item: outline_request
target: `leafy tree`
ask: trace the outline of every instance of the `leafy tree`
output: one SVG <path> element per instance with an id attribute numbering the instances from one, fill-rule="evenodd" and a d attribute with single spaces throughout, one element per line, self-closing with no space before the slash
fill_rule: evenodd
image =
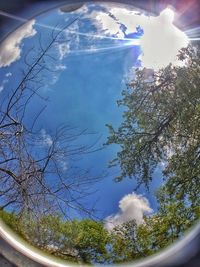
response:
<path id="1" fill-rule="evenodd" d="M 103 223 L 88 219 L 80 220 L 63 220 L 62 216 L 58 214 L 52 214 L 44 215 L 38 218 L 34 217 L 30 218 L 30 213 L 24 214 L 22 218 L 20 218 L 13 213 L 9 213 L 1 210 L 1 216 L 5 223 L 9 226 L 18 234 L 29 243 L 38 248 L 46 252 L 66 260 L 74 262 L 87 263 L 87 264 L 102 263 L 108 262 L 109 258 L 107 247 L 110 243 L 110 235 L 104 227 Z"/>
<path id="2" fill-rule="evenodd" d="M 196 205 L 199 200 L 199 191 L 200 141 L 200 92 L 199 88 L 200 84 L 200 52 L 199 48 L 188 47 L 180 51 L 179 60 L 183 63 L 181 67 L 170 65 L 156 72 L 145 69 L 140 70 L 136 70 L 135 78 L 122 93 L 123 97 L 122 100 L 118 101 L 118 105 L 124 107 L 123 120 L 118 129 L 114 129 L 112 125 L 108 125 L 110 135 L 107 141 L 108 145 L 113 144 L 117 144 L 121 147 L 115 159 L 111 162 L 111 166 L 120 165 L 121 169 L 121 175 L 115 179 L 120 182 L 124 177 L 136 178 L 139 184 L 144 184 L 148 187 L 155 169 L 160 164 L 165 165 L 164 175 L 169 179 L 168 185 L 171 189 L 171 194 L 175 187 L 179 187 L 179 195 L 188 193 L 189 198 Z"/>
<path id="3" fill-rule="evenodd" d="M 0 217 L 6 224 L 6 225 L 12 229 L 19 234 L 20 232 L 20 228 L 18 224 L 16 223 L 17 221 L 17 216 L 13 213 L 9 213 L 5 211 L 1 210 L 0 213 Z"/>
<path id="4" fill-rule="evenodd" d="M 143 224 L 137 225 L 135 221 L 130 221 L 116 227 L 111 234 L 111 247 L 110 256 L 113 263 L 128 262 L 146 257 L 160 251 L 173 243 L 183 236 L 186 232 L 197 220 L 200 216 L 200 206 L 193 206 L 186 197 L 185 199 L 180 199 L 177 194 L 170 194 L 166 185 L 164 185 L 157 191 L 158 208 L 157 212 L 149 216 L 145 216 Z"/>
<path id="5" fill-rule="evenodd" d="M 200 212 L 200 208 L 194 205 L 185 198 L 179 197 L 179 194 L 171 194 L 168 189 L 167 184 L 165 184 L 157 191 L 158 208 L 157 212 L 149 216 L 145 216 L 143 223 L 139 225 L 133 220 L 117 226 L 110 232 L 105 229 L 103 223 L 88 219 L 80 220 L 65 221 L 60 214 L 44 215 L 39 218 L 29 218 L 30 214 L 24 215 L 22 219 L 11 213 L 1 211 L 1 216 L 6 223 L 16 232 L 31 244 L 41 249 L 46 252 L 72 262 L 92 264 L 108 264 L 129 262 L 146 257 L 155 253 L 175 242 L 178 238 L 182 237 L 185 233 L 194 223 L 199 218 Z"/>
<path id="6" fill-rule="evenodd" d="M 195 207 L 186 200 L 188 199 L 183 199 L 177 198 L 177 195 L 171 194 L 169 192 L 166 185 L 164 185 L 158 190 L 157 195 L 158 205 L 158 209 L 156 213 L 150 216 L 144 218 L 144 223 L 138 227 L 137 231 L 138 241 L 146 255 L 152 254 L 162 249 L 178 240 L 179 238 L 183 237 L 187 230 L 196 222 L 200 215 L 199 211 L 199 207 Z"/>
<path id="7" fill-rule="evenodd" d="M 93 220 L 85 219 L 86 220 L 67 222 L 63 225 L 63 231 L 62 229 L 63 234 L 67 237 L 65 241 L 66 248 L 71 242 L 71 247 L 78 251 L 79 256 L 81 260 L 85 263 L 105 263 L 108 258 L 107 252 L 107 248 L 106 248 L 109 243 L 109 235 L 102 223 Z"/>
<path id="8" fill-rule="evenodd" d="M 138 226 L 135 221 L 136 220 L 132 220 L 115 227 L 112 232 L 111 235 L 111 245 L 110 256 L 112 260 L 112 262 L 117 263 L 127 262 L 135 260 L 142 257 L 146 256 L 140 246 L 138 236 Z"/>
<path id="9" fill-rule="evenodd" d="M 176 67 L 171 64 L 168 66 L 156 72 L 145 69 L 135 71 L 135 78 L 122 93 L 123 99 L 118 101 L 118 105 L 124 107 L 123 120 L 117 131 L 111 125 L 107 125 L 109 129 L 110 135 L 106 145 L 117 144 L 121 148 L 116 157 L 110 164 L 110 166 L 120 165 L 121 169 L 121 175 L 115 179 L 119 182 L 126 177 L 136 178 L 139 186 L 143 183 L 148 188 L 152 178 L 154 170 L 158 167 L 162 168 L 165 183 L 161 186 L 156 194 L 158 202 L 158 211 L 154 214 L 144 218 L 144 223 L 138 226 L 133 223 L 129 222 L 119 227 L 114 236 L 115 261 L 128 260 L 135 259 L 139 257 L 150 255 L 171 244 L 179 238 L 197 221 L 200 216 L 200 133 L 200 93 L 199 89 L 200 83 L 200 50 L 198 46 L 196 48 L 190 47 L 181 50 L 178 57 L 183 66 Z M 131 248 L 124 251 L 122 247 Z"/>

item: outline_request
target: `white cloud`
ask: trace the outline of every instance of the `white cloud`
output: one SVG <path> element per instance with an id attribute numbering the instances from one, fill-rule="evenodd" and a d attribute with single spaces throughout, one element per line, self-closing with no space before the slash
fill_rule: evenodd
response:
<path id="1" fill-rule="evenodd" d="M 57 45 L 57 47 L 59 55 L 59 59 L 62 60 L 66 55 L 66 54 L 70 52 L 70 44 L 68 43 L 61 43 Z"/>
<path id="2" fill-rule="evenodd" d="M 115 7 L 110 10 L 110 14 L 114 15 L 114 16 L 119 23 L 125 25 L 127 29 L 126 30 L 126 34 L 132 33 L 136 31 L 136 27 L 138 27 L 143 21 L 143 20 L 148 18 L 148 17 L 144 15 L 139 13 L 136 11 L 130 10 L 126 8 L 123 8 Z"/>
<path id="3" fill-rule="evenodd" d="M 181 65 L 184 63 L 177 60 L 177 55 L 180 49 L 187 46 L 189 43 L 187 36 L 181 31 L 173 25 L 173 21 L 170 13 L 168 13 L 168 10 L 164 10 L 159 17 L 153 18 L 148 22 L 150 23 L 143 26 L 144 30 L 144 34 L 141 39 L 141 47 L 143 52 L 142 59 L 142 65 L 147 68 L 152 68 L 156 70 L 165 67 L 170 63 L 177 65 Z"/>
<path id="4" fill-rule="evenodd" d="M 68 169 L 68 163 L 63 159 L 60 160 L 60 165 L 63 171 L 67 171 Z"/>
<path id="5" fill-rule="evenodd" d="M 13 73 L 9 72 L 8 73 L 7 72 L 5 76 L 8 77 L 12 76 L 12 74 Z"/>
<path id="6" fill-rule="evenodd" d="M 14 62 L 19 59 L 20 59 L 21 53 L 21 48 L 20 46 L 23 40 L 26 38 L 34 36 L 36 33 L 36 31 L 33 27 L 35 23 L 35 20 L 30 20 L 11 34 L 1 43 L 0 48 L 0 67 L 5 67 L 10 66 L 10 64 Z"/>
<path id="7" fill-rule="evenodd" d="M 181 48 L 185 47 L 189 44 L 189 40 L 185 33 L 180 30 L 175 26 L 173 24 L 174 15 L 173 11 L 168 8 L 162 11 L 159 16 L 155 17 L 151 16 L 147 16 L 134 11 L 123 8 L 115 7 L 108 10 L 107 13 L 103 12 L 97 13 L 95 20 L 96 20 L 96 24 L 100 27 L 103 32 L 110 35 L 114 35 L 120 37 L 124 35 L 120 28 L 123 24 L 126 28 L 125 35 L 136 32 L 136 28 L 139 26 L 143 29 L 144 33 L 140 40 L 140 44 L 142 52 L 143 52 L 141 56 L 142 66 L 147 68 L 151 68 L 155 70 L 165 67 L 170 63 L 177 65 L 181 65 L 185 63 L 178 61 L 177 56 L 178 52 Z"/>
<path id="8" fill-rule="evenodd" d="M 41 131 L 42 145 L 50 147 L 48 146 L 51 146 L 53 143 L 53 141 L 50 135 L 46 133 L 45 129 L 42 129 Z"/>
<path id="9" fill-rule="evenodd" d="M 106 33 L 104 34 L 114 35 L 118 37 L 124 38 L 124 35 L 120 28 L 120 24 L 115 20 L 108 14 L 104 12 L 99 12 L 95 11 L 91 13 L 89 17 L 93 19 L 97 26 L 98 27 L 99 27 Z"/>
<path id="10" fill-rule="evenodd" d="M 6 85 L 4 84 L 8 83 L 9 80 L 8 79 L 4 79 L 2 82 L 2 84 Z"/>
<path id="11" fill-rule="evenodd" d="M 3 91 L 5 86 L 9 81 L 7 78 L 8 78 L 13 75 L 11 73 L 7 73 L 6 72 L 5 77 L 3 80 L 1 85 L 0 86 L 0 92 Z"/>
<path id="12" fill-rule="evenodd" d="M 64 66 L 66 65 L 60 64 L 56 66 L 55 69 L 56 70 L 64 70 L 68 67 Z"/>
<path id="13" fill-rule="evenodd" d="M 148 200 L 144 197 L 143 196 L 132 193 L 133 194 L 128 194 L 122 198 L 119 202 L 119 207 L 120 211 L 117 213 L 106 217 L 105 222 L 105 227 L 108 231 L 112 231 L 112 229 L 116 226 L 120 225 L 131 220 L 135 220 L 137 224 L 139 224 L 143 223 L 143 217 L 144 213 L 148 213 L 152 211 L 149 204 Z"/>

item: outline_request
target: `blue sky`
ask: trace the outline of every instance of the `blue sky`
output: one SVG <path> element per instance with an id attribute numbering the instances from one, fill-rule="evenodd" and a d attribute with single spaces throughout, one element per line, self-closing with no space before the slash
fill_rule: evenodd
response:
<path id="1" fill-rule="evenodd" d="M 50 53 L 58 58 L 56 65 L 52 65 L 50 60 L 46 62 L 57 71 L 53 73 L 46 73 L 41 76 L 44 82 L 40 92 L 42 96 L 49 98 L 48 105 L 37 123 L 37 128 L 45 130 L 46 137 L 51 138 L 51 131 L 61 124 L 71 125 L 82 130 L 86 129 L 94 134 L 85 136 L 78 141 L 90 144 L 100 138 L 96 146 L 102 147 L 108 135 L 107 123 L 117 127 L 122 120 L 123 109 L 118 107 L 116 101 L 121 99 L 121 92 L 125 88 L 127 80 L 134 77 L 134 67 L 141 65 L 149 67 L 151 63 L 155 69 L 166 64 L 166 51 L 154 51 L 152 47 L 147 47 L 145 36 L 149 36 L 149 32 L 160 34 L 160 26 L 167 24 L 172 26 L 172 13 L 164 14 L 156 19 L 145 16 L 137 11 L 124 9 L 109 8 L 98 5 L 91 4 L 71 14 L 63 13 L 56 10 L 29 22 L 23 27 L 9 37 L 9 42 L 3 44 L 11 44 L 11 51 L 4 50 L 5 55 L 0 56 L 0 74 L 2 78 L 1 91 L 1 98 L 23 77 L 20 69 L 25 68 L 23 58 L 31 46 L 38 47 L 38 37 L 41 32 L 43 46 L 48 43 L 53 28 L 57 25 L 61 28 L 75 18 L 81 18 L 71 26 L 68 32 L 61 34 L 59 43 L 53 46 Z M 121 183 L 116 183 L 112 180 L 120 170 L 117 166 L 114 170 L 109 169 L 109 175 L 97 184 L 93 185 L 94 189 L 99 190 L 87 200 L 92 203 L 98 200 L 96 206 L 99 216 L 103 218 L 119 212 L 119 201 L 129 194 L 133 193 L 137 182 L 126 177 Z M 106 147 L 100 151 L 86 155 L 76 163 L 81 168 L 92 168 L 93 174 L 98 174 L 107 169 L 109 161 L 115 157 L 119 147 L 114 145 Z M 155 190 L 161 183 L 161 169 L 156 169 L 149 193 L 142 186 L 137 193 L 147 198 L 152 209 L 156 211 L 156 201 L 153 194 Z M 35 97 L 29 105 L 27 112 L 27 124 L 30 118 L 43 106 L 43 101 Z M 183 46 L 187 43 L 185 38 L 179 30 L 173 26 L 174 32 L 165 30 L 165 34 L 178 36 L 182 40 Z M 156 54 L 162 55 L 162 62 L 157 60 Z M 172 43 L 173 49 L 176 53 L 177 43 Z M 161 49 L 168 49 L 160 44 Z M 174 58 L 174 54 L 169 56 L 170 59 Z M 148 53 L 156 55 L 152 58 Z M 138 39 L 142 40 L 138 46 Z"/>

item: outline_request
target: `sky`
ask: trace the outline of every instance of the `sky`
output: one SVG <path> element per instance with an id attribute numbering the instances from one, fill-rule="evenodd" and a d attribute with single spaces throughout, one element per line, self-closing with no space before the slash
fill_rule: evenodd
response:
<path id="1" fill-rule="evenodd" d="M 87 134 L 79 141 L 87 144 L 96 143 L 95 147 L 104 149 L 97 152 L 91 153 L 76 162 L 77 166 L 81 168 L 91 168 L 93 174 L 98 175 L 107 169 L 109 174 L 100 182 L 92 186 L 94 190 L 99 190 L 86 201 L 96 204 L 98 217 L 105 219 L 105 226 L 110 230 L 114 226 L 131 219 L 136 219 L 137 223 L 142 223 L 144 213 L 151 213 L 157 210 L 156 200 L 153 194 L 155 190 L 162 182 L 161 168 L 156 169 L 149 193 L 142 187 L 135 193 L 136 181 L 126 178 L 120 183 L 116 183 L 113 179 L 120 171 L 119 167 L 108 170 L 109 161 L 113 159 L 120 148 L 114 145 L 106 147 L 102 145 L 107 141 L 108 131 L 106 124 L 111 124 L 115 127 L 119 126 L 122 120 L 123 108 L 118 108 L 116 101 L 122 98 L 121 93 L 127 82 L 134 78 L 134 71 L 136 67 L 144 67 L 157 70 L 170 64 L 179 65 L 176 57 L 179 50 L 188 45 L 189 41 L 185 33 L 173 25 L 174 11 L 168 8 L 162 11 L 159 16 L 152 16 L 131 8 L 96 4 L 87 4 L 78 10 L 71 13 L 65 13 L 60 10 L 55 10 L 26 22 L 0 44 L 0 97 L 4 97 L 22 78 L 21 69 L 25 69 L 24 57 L 32 46 L 39 48 L 38 40 L 41 34 L 42 46 L 49 42 L 52 31 L 56 28 L 56 32 L 75 19 L 79 19 L 61 34 L 59 43 L 55 43 L 49 53 L 57 58 L 55 66 L 49 58 L 48 65 L 54 68 L 55 72 L 42 74 L 43 84 L 39 94 L 49 99 L 47 107 L 36 124 L 41 131 L 41 135 L 44 140 L 43 144 L 48 147 L 52 141 L 51 133 L 58 126 L 62 124 L 71 125 L 92 134 Z M 29 105 L 27 112 L 27 124 L 30 118 L 43 106 L 43 101 L 35 97 Z M 69 162 L 62 162 L 62 167 L 67 169 Z M 29 54 L 30 63 L 33 59 L 34 54 Z"/>

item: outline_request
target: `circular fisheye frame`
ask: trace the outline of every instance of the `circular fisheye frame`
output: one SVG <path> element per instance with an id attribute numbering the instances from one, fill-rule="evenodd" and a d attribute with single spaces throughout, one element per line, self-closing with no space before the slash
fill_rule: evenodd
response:
<path id="1" fill-rule="evenodd" d="M 197 9 L 198 4 L 194 1 L 188 6 L 175 4 L 171 6 L 157 3 L 152 7 L 140 1 L 51 1 L 45 2 L 37 1 L 29 5 L 27 0 L 26 9 L 17 11 L 15 4 L 2 6 L 0 12 L 2 33 L 0 45 L 0 201 L 0 261 L 2 266 L 68 266 L 111 265 L 143 267 L 199 266 L 200 228 L 199 220 L 200 214 L 200 131 L 199 127 L 200 115 L 199 71 L 200 67 L 199 23 L 193 12 L 193 27 L 186 10 Z"/>

